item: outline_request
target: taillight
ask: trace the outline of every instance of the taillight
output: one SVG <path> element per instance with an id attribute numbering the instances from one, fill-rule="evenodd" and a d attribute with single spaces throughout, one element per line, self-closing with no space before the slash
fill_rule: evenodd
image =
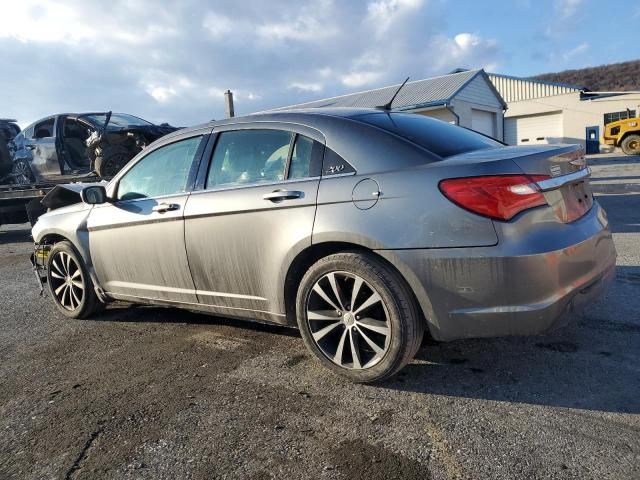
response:
<path id="1" fill-rule="evenodd" d="M 538 187 L 536 182 L 551 178 L 547 175 L 496 175 L 446 179 L 440 182 L 439 187 L 443 194 L 450 200 L 463 208 L 480 215 L 499 220 L 509 220 L 522 211 L 535 207 L 547 204 L 544 196 Z"/>

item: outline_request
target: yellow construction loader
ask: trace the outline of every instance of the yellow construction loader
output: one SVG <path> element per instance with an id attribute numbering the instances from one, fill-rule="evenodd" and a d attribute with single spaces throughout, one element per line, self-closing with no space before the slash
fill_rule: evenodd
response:
<path id="1" fill-rule="evenodd" d="M 629 118 L 609 123 L 604 127 L 603 143 L 621 148 L 624 153 L 628 155 L 640 155 L 640 118 L 637 117 L 633 118 Z"/>

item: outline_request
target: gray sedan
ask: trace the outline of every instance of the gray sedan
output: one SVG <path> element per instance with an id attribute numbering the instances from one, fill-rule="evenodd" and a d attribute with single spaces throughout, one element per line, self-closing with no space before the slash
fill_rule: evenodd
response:
<path id="1" fill-rule="evenodd" d="M 57 308 L 68 317 L 85 318 L 105 303 L 117 300 L 195 309 L 215 314 L 298 326 L 307 347 L 326 367 L 353 380 L 367 382 L 388 378 L 409 362 L 418 349 L 425 331 L 439 342 L 470 337 L 540 334 L 562 325 L 574 310 L 597 297 L 614 276 L 616 254 L 605 213 L 592 196 L 582 148 L 563 144 L 511 148 L 474 132 L 419 115 L 360 109 L 320 109 L 258 114 L 181 130 L 160 139 L 135 157 L 110 183 L 50 192 L 49 211 L 33 227 L 36 253 Z"/>

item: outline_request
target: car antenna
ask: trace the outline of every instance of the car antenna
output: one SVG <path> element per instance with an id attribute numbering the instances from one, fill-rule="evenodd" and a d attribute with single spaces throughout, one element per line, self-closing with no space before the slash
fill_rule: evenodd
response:
<path id="1" fill-rule="evenodd" d="M 385 105 L 374 107 L 377 109 L 388 111 L 392 110 L 391 109 L 392 102 L 393 102 L 400 91 L 408 81 L 410 77 L 407 77 L 404 82 L 400 85 L 391 98 Z"/>

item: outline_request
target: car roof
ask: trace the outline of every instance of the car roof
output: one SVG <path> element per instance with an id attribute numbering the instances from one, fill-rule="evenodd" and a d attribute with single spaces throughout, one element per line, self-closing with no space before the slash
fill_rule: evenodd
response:
<path id="1" fill-rule="evenodd" d="M 400 112 L 386 112 L 382 110 L 369 108 L 360 108 L 342 107 L 326 108 L 321 108 L 293 109 L 288 110 L 266 111 L 254 113 L 248 115 L 216 120 L 190 127 L 185 128 L 170 134 L 168 136 L 178 135 L 208 128 L 214 128 L 220 126 L 258 122 L 278 122 L 299 123 L 310 127 L 314 127 L 316 122 L 329 117 L 348 119 L 354 119 L 363 114 L 380 113 L 402 113 Z"/>

